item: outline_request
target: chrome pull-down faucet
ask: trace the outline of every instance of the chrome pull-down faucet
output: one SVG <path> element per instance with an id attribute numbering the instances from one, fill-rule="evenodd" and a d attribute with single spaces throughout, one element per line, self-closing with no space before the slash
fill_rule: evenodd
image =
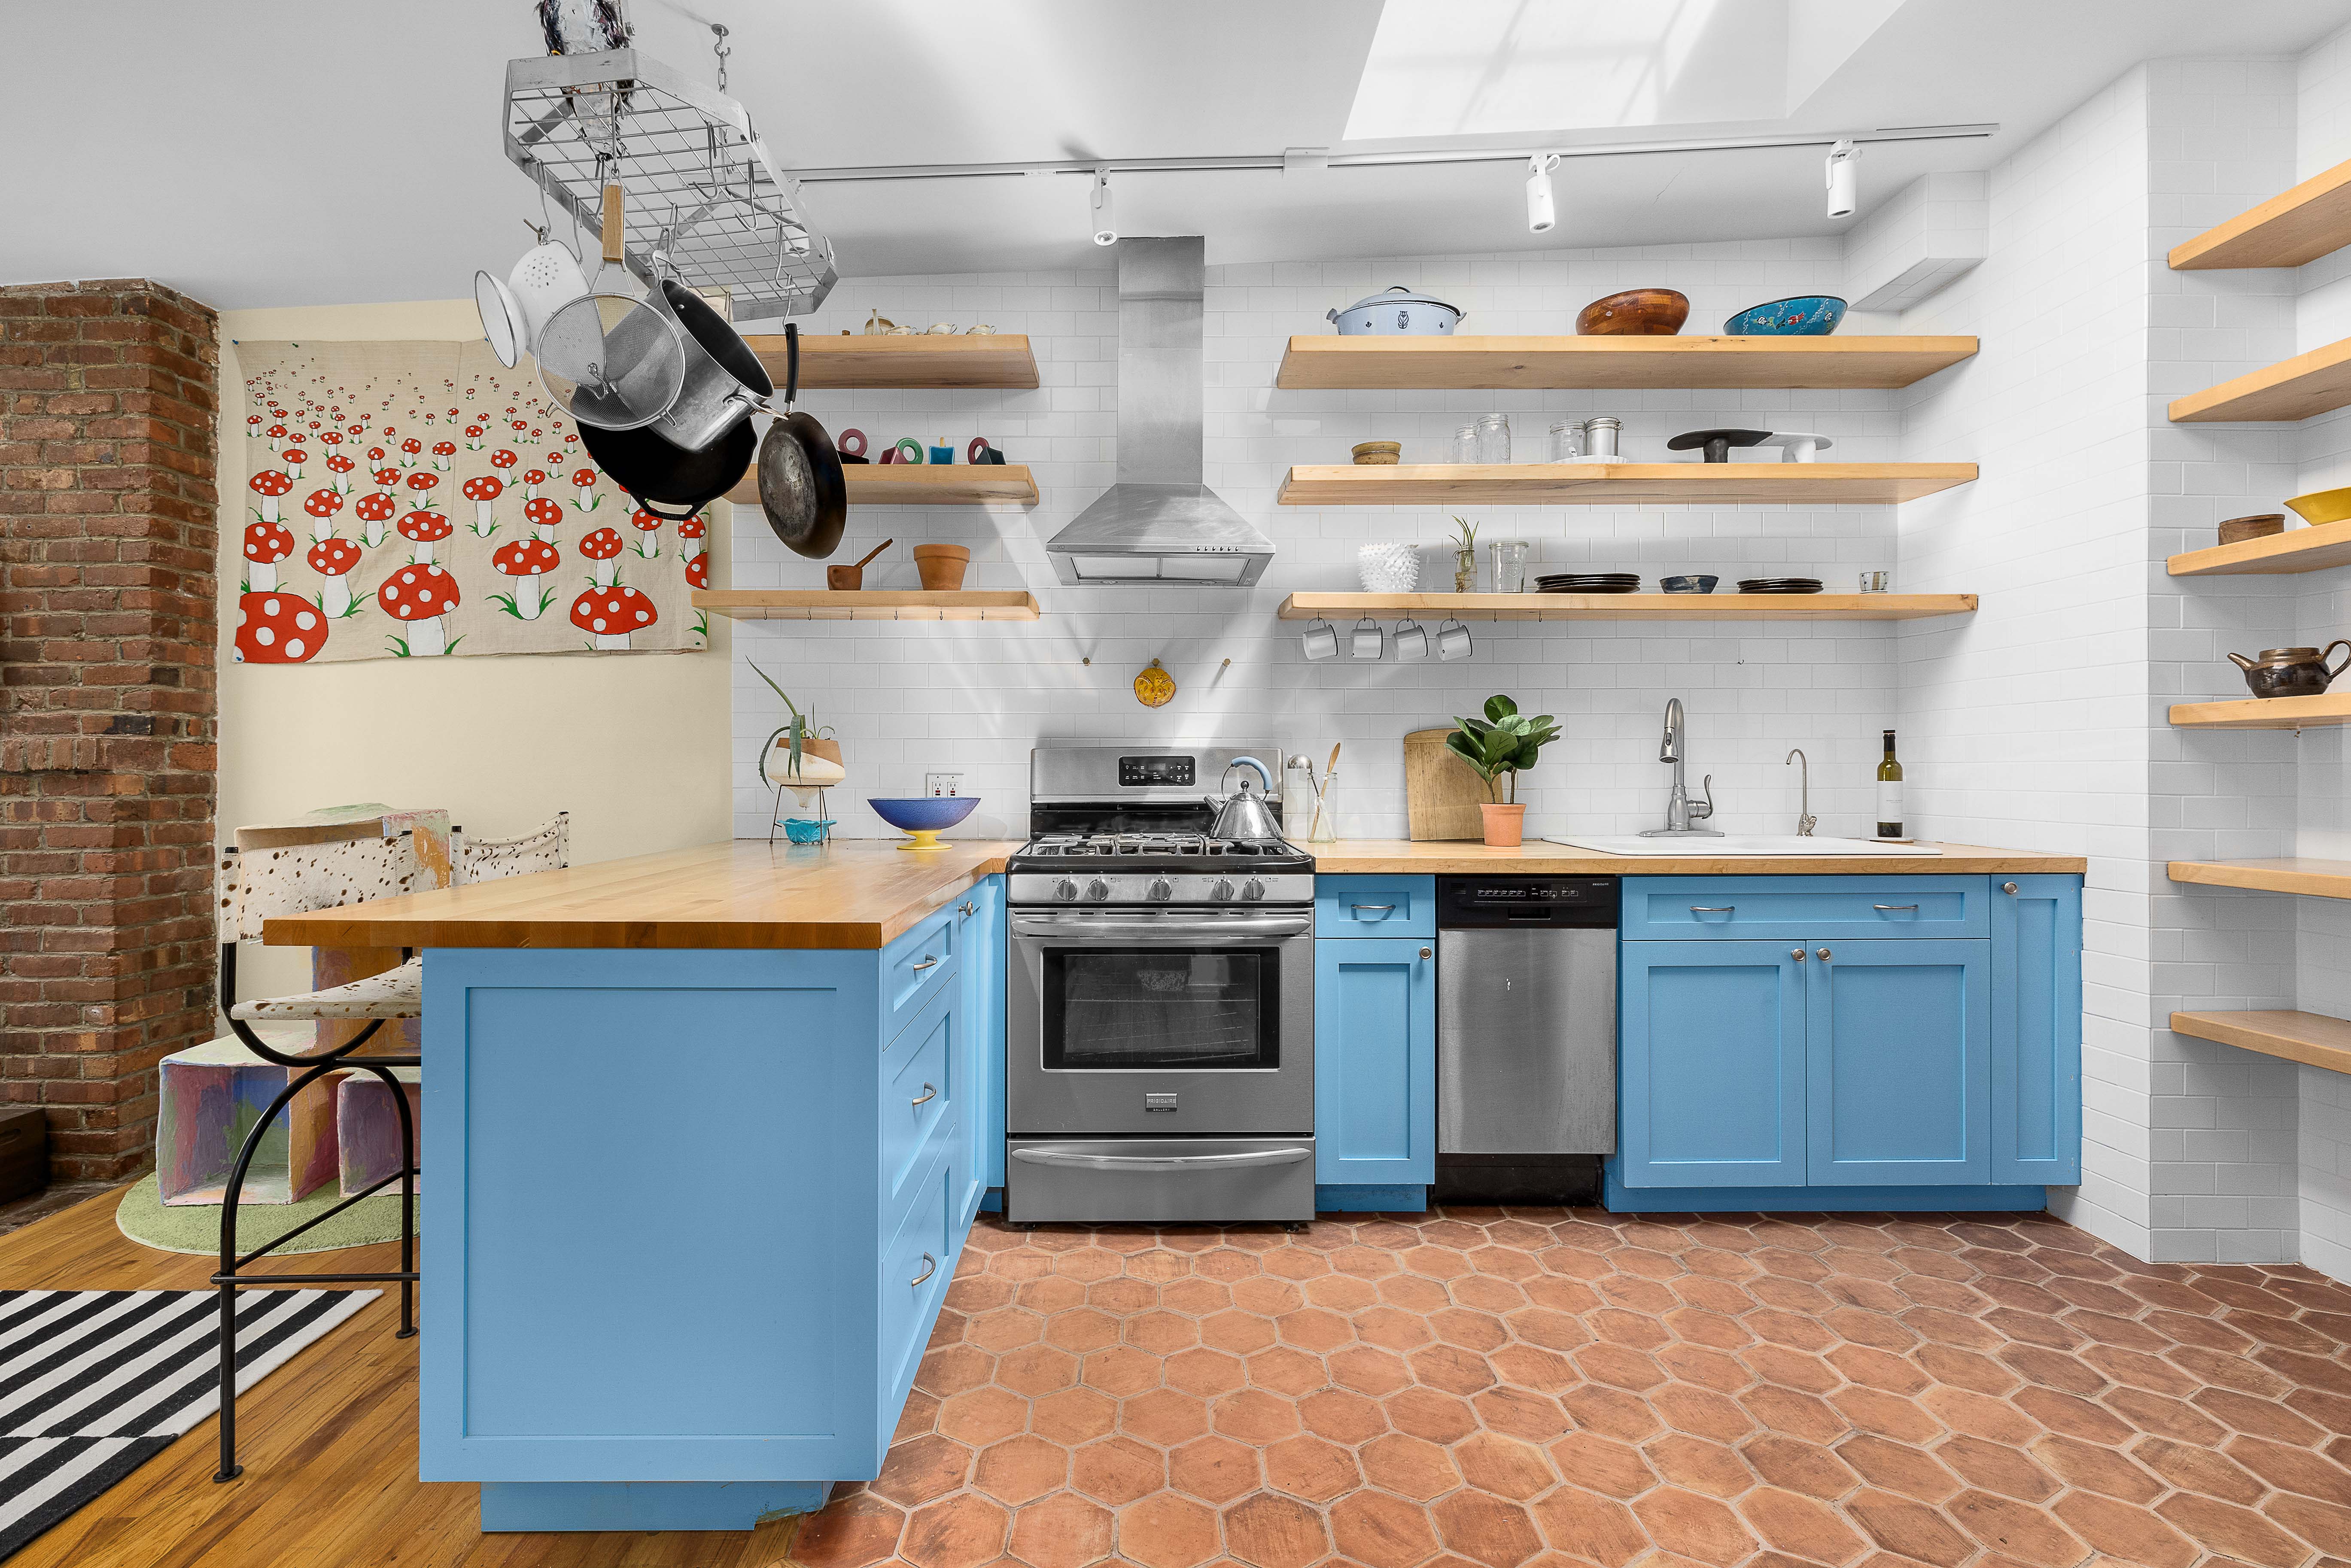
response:
<path id="1" fill-rule="evenodd" d="M 1681 701 L 1677 696 L 1667 702 L 1659 761 L 1671 764 L 1674 769 L 1664 828 L 1644 831 L 1640 836 L 1725 836 L 1718 831 L 1693 825 L 1713 815 L 1715 808 L 1711 799 L 1711 775 L 1703 776 L 1703 800 L 1693 801 L 1687 795 L 1685 784 L 1683 748 L 1685 716 Z"/>
<path id="2" fill-rule="evenodd" d="M 1809 811 L 1809 764 L 1804 753 L 1799 748 L 1793 748 L 1783 760 L 1783 766 L 1793 762 L 1802 766 L 1801 781 L 1800 813 L 1797 831 L 1798 836 L 1812 837 L 1818 819 Z"/>

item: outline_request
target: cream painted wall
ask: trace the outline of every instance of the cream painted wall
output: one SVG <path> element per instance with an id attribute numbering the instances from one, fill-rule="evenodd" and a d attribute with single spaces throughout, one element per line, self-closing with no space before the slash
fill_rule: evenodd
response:
<path id="1" fill-rule="evenodd" d="M 478 338 L 480 327 L 471 300 L 233 311 L 221 317 L 224 433 L 219 484 L 224 499 L 219 661 L 221 693 L 219 821 L 225 829 L 333 804 L 373 800 L 413 806 L 446 805 L 472 835 L 507 836 L 569 809 L 575 863 L 654 852 L 728 838 L 728 621 L 713 619 L 710 650 L 684 654 L 549 654 L 373 660 L 318 665 L 259 666 L 233 663 L 246 462 L 243 376 L 235 341 Z M 298 988 L 298 959 L 270 954 L 248 988 Z M 730 527 L 722 502 L 710 530 L 715 580 L 725 582 Z"/>

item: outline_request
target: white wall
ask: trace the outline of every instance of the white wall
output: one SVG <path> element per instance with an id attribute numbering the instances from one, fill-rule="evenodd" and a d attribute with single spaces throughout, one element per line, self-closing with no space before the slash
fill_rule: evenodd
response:
<path id="1" fill-rule="evenodd" d="M 1668 776 L 1655 759 L 1664 701 L 1678 694 L 1689 707 L 1691 784 L 1711 772 L 1724 827 L 1789 831 L 1799 800 L 1791 746 L 1810 755 L 1821 832 L 1868 831 L 1879 730 L 1894 721 L 1894 635 L 1884 624 L 1476 624 L 1474 658 L 1457 664 L 1309 664 L 1276 606 L 1293 589 L 1354 590 L 1357 546 L 1394 538 L 1424 545 L 1423 588 L 1451 589 L 1444 508 L 1283 508 L 1274 493 L 1290 464 L 1343 462 L 1356 441 L 1401 439 L 1406 461 L 1446 461 L 1456 425 L 1489 408 L 1510 413 L 1519 460 L 1535 459 L 1554 419 L 1610 412 L 1625 419 L 1627 452 L 1661 460 L 1667 435 L 1716 424 L 1821 430 L 1856 461 L 1894 456 L 1900 423 L 1888 392 L 1283 392 L 1271 387 L 1288 335 L 1329 331 L 1322 313 L 1396 281 L 1465 306 L 1465 331 L 1568 332 L 1581 306 L 1616 288 L 1663 282 L 1691 296 L 1693 332 L 1762 299 L 1838 286 L 1838 245 L 1831 239 L 1564 253 L 1556 260 L 1465 257 L 1208 268 L 1207 480 L 1278 544 L 1279 556 L 1256 591 L 1155 591 L 1060 588 L 1041 545 L 1111 483 L 1114 469 L 1115 272 L 844 281 L 811 329 L 862 324 L 870 309 L 918 327 L 944 319 L 1030 334 L 1044 385 L 1029 392 L 814 392 L 803 400 L 831 428 L 964 444 L 978 431 L 1036 472 L 1042 499 L 1035 508 L 857 508 L 837 560 L 895 537 L 869 584 L 912 587 L 911 545 L 930 538 L 973 546 L 972 587 L 1029 589 L 1045 607 L 1040 623 L 998 625 L 747 622 L 736 629 L 736 832 L 765 835 L 768 802 L 754 776 L 755 752 L 784 711 L 742 661 L 755 659 L 842 738 L 852 779 L 832 802 L 847 833 L 887 834 L 862 803 L 870 795 L 918 793 L 926 769 L 957 769 L 984 804 L 959 832 L 984 836 L 1024 830 L 1029 748 L 1044 738 L 1268 740 L 1321 759 L 1343 741 L 1340 827 L 1349 838 L 1403 836 L 1401 736 L 1471 711 L 1495 691 L 1564 718 L 1567 737 L 1521 784 L 1530 833 L 1632 831 L 1661 821 Z M 1860 569 L 1894 565 L 1893 508 L 1470 507 L 1483 538 L 1528 538 L 1539 570 L 1565 563 L 1661 573 L 1810 573 L 1847 588 Z M 747 507 L 737 515 L 735 586 L 822 586 L 822 564 L 789 556 Z M 1135 702 L 1131 678 L 1155 656 L 1176 676 L 1180 695 L 1156 712 Z"/>

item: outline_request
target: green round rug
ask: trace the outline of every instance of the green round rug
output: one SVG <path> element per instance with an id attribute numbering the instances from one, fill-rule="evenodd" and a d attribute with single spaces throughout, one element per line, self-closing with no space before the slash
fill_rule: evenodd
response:
<path id="1" fill-rule="evenodd" d="M 218 1254 L 221 1208 L 214 1205 L 171 1207 L 162 1204 L 157 1178 L 152 1173 L 127 1189 L 116 1210 L 117 1228 L 129 1239 L 147 1247 L 177 1253 Z M 401 1231 L 400 1198 L 395 1191 L 372 1196 L 308 1232 L 270 1256 L 286 1256 L 398 1240 Z M 331 1181 L 293 1205 L 241 1204 L 238 1216 L 238 1243 L 241 1251 L 266 1244 L 340 1202 L 340 1188 Z"/>

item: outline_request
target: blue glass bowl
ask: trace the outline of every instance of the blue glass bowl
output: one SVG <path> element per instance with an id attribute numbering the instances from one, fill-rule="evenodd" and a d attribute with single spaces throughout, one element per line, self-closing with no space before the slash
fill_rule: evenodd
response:
<path id="1" fill-rule="evenodd" d="M 912 841 L 899 848 L 912 850 L 941 849 L 937 833 L 964 821 L 978 805 L 978 797 L 869 798 L 868 804 L 886 823 L 912 835 Z"/>
<path id="2" fill-rule="evenodd" d="M 1834 331 L 1845 314 L 1848 302 L 1837 297 L 1809 296 L 1789 298 L 1760 304 L 1739 312 L 1726 320 L 1723 330 L 1726 335 L 1827 335 Z"/>
<path id="3" fill-rule="evenodd" d="M 834 820 L 812 820 L 793 818 L 786 820 L 782 824 L 789 841 L 797 844 L 810 844 L 823 841 L 827 831 L 835 824 Z"/>

